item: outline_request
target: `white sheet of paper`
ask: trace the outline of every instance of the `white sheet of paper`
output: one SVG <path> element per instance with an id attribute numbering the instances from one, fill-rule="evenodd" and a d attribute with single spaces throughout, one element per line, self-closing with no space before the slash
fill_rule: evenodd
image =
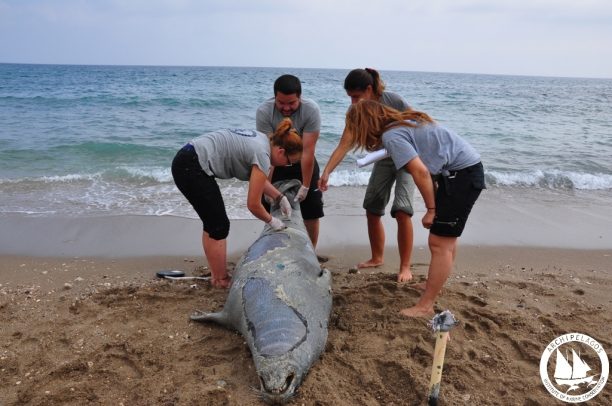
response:
<path id="1" fill-rule="evenodd" d="M 357 160 L 357 163 L 358 167 L 362 167 L 368 165 L 385 158 L 389 156 L 390 156 L 386 149 L 382 149 L 375 151 L 367 154 L 367 155 L 362 158 Z"/>

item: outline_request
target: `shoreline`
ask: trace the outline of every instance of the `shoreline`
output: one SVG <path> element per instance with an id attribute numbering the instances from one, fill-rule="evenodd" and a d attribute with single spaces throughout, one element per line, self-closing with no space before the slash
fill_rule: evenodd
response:
<path id="1" fill-rule="evenodd" d="M 60 289 L 64 284 L 82 280 L 87 281 L 109 279 L 156 280 L 155 273 L 160 270 L 175 269 L 184 271 L 187 276 L 196 276 L 208 272 L 206 260 L 200 255 L 154 255 L 129 257 L 81 256 L 46 256 L 0 255 L 0 274 L 2 281 L 0 288 L 35 285 L 40 289 Z M 587 269 L 591 272 L 607 275 L 612 279 L 612 250 L 506 246 L 489 246 L 459 245 L 456 261 L 450 279 L 479 270 L 487 270 L 502 275 L 507 268 L 520 269 L 524 272 L 535 269 L 553 269 L 557 266 L 573 269 Z M 369 253 L 369 246 L 352 245 L 343 247 L 331 253 L 328 260 L 322 266 L 347 274 L 359 261 L 364 260 Z M 378 267 L 358 270 L 359 274 L 384 274 L 395 275 L 399 267 L 399 255 L 395 248 L 385 250 L 385 263 Z M 416 279 L 426 277 L 430 255 L 427 247 L 415 247 L 412 254 L 411 268 Z M 240 258 L 241 254 L 228 255 L 228 266 L 233 267 Z"/>
<path id="2" fill-rule="evenodd" d="M 20 215 L 0 215 L 0 255 L 15 255 L 39 257 L 68 257 L 81 256 L 104 257 L 179 256 L 202 256 L 200 219 L 172 216 L 127 215 L 88 217 L 40 217 Z M 612 205 L 582 200 L 578 197 L 529 195 L 518 198 L 511 194 L 503 194 L 487 190 L 475 205 L 463 234 L 459 239 L 459 246 L 497 246 L 576 249 L 612 249 Z M 321 219 L 318 252 L 327 256 L 348 246 L 369 247 L 365 215 L 354 207 L 345 215 L 327 215 Z M 228 242 L 228 256 L 239 256 L 255 241 L 263 228 L 263 223 L 254 219 L 232 220 Z M 414 248 L 426 247 L 428 232 L 419 222 L 423 214 L 422 202 L 415 198 L 415 213 L 413 217 Z M 396 221 L 387 214 L 383 218 L 386 234 L 386 250 L 396 249 Z M 342 198 L 362 201 L 361 193 L 356 192 Z M 337 213 L 339 209 L 335 206 L 327 211 Z M 337 206 L 339 199 L 331 199 Z"/>

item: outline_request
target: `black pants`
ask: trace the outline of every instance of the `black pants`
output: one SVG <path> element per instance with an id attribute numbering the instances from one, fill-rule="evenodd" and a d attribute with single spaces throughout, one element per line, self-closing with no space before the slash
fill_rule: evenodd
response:
<path id="1" fill-rule="evenodd" d="M 214 177 L 209 175 L 203 171 L 199 163 L 198 157 L 192 144 L 188 144 L 178 151 L 172 163 L 172 173 L 175 184 L 191 204 L 202 221 L 204 230 L 209 234 L 210 238 L 217 240 L 223 240 L 229 235 L 230 223 L 225 208 L 224 202 L 218 185 Z"/>
<path id="2" fill-rule="evenodd" d="M 300 204 L 300 211 L 304 220 L 311 220 L 320 218 L 324 216 L 323 205 L 323 199 L 322 192 L 318 189 L 319 171 L 319 165 L 315 158 L 314 164 L 313 173 L 309 190 L 305 199 Z M 275 166 L 271 182 L 273 183 L 281 180 L 292 179 L 297 179 L 302 181 L 302 172 L 301 164 L 297 163 L 289 167 Z M 270 211 L 270 207 L 266 201 L 262 198 L 262 202 L 266 210 Z"/>

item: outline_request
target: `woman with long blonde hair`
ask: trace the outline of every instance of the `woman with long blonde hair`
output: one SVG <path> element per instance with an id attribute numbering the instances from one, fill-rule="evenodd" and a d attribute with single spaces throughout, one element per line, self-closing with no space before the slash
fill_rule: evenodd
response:
<path id="1" fill-rule="evenodd" d="M 346 130 L 350 148 L 372 151 L 384 148 L 388 151 L 397 169 L 403 169 L 410 173 L 425 202 L 426 212 L 422 219 L 423 226 L 430 230 L 428 241 L 431 259 L 424 291 L 415 305 L 400 312 L 409 317 L 428 317 L 434 313 L 435 300 L 451 272 L 456 254 L 457 239 L 462 233 L 471 210 L 481 191 L 485 189 L 484 170 L 478 152 L 453 131 L 437 123 L 425 113 L 409 109 L 401 112 L 373 101 L 363 100 L 353 105 L 346 114 Z"/>

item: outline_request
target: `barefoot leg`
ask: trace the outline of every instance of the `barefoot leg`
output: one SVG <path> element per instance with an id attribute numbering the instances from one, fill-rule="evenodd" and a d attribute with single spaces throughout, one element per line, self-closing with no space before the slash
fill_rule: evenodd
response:
<path id="1" fill-rule="evenodd" d="M 228 288 L 231 282 L 226 269 L 227 256 L 226 245 L 226 239 L 216 240 L 210 237 L 205 230 L 202 234 L 202 243 L 205 255 L 208 261 L 211 271 L 211 283 L 213 287 Z"/>
<path id="2" fill-rule="evenodd" d="M 398 228 L 397 235 L 400 260 L 400 268 L 397 279 L 397 282 L 401 283 L 410 281 L 413 277 L 410 267 L 412 249 L 413 245 L 413 230 L 411 218 L 410 216 L 402 211 L 397 211 L 395 215 L 397 220 Z"/>
<path id="3" fill-rule="evenodd" d="M 366 211 L 368 231 L 368 235 L 370 243 L 371 253 L 371 258 L 364 262 L 358 264 L 358 268 L 368 268 L 384 265 L 384 252 L 385 236 L 384 227 L 382 223 L 381 216 Z"/>
<path id="4" fill-rule="evenodd" d="M 428 272 L 428 278 L 425 285 L 425 290 L 417 302 L 413 307 L 401 310 L 401 314 L 408 317 L 420 317 L 429 316 L 434 313 L 433 307 L 436 299 L 448 277 L 451 271 L 453 263 L 453 254 L 455 250 L 457 239 L 456 237 L 445 237 L 429 234 L 429 245 L 431 253 L 431 260 Z"/>
<path id="5" fill-rule="evenodd" d="M 318 218 L 317 219 L 305 220 L 304 219 L 304 224 L 312 244 L 315 250 L 318 242 L 319 230 L 320 222 Z"/>

